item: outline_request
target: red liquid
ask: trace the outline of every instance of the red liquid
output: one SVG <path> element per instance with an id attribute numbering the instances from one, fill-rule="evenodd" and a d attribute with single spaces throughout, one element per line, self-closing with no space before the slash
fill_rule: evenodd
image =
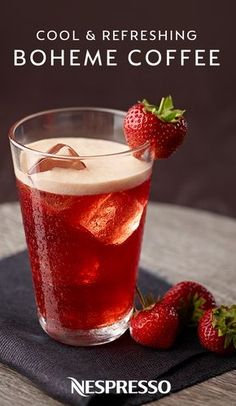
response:
<path id="1" fill-rule="evenodd" d="M 131 189 L 116 193 L 82 196 L 74 196 L 54 194 L 37 190 L 17 181 L 20 196 L 22 212 L 32 271 L 39 315 L 54 332 L 65 329 L 88 329 L 97 328 L 111 324 L 121 319 L 132 309 L 136 277 L 145 217 L 146 205 L 149 192 L 150 178 L 142 184 Z"/>

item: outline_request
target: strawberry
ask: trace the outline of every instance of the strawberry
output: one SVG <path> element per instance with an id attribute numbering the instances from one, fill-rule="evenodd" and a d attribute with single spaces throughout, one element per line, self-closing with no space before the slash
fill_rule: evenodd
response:
<path id="1" fill-rule="evenodd" d="M 197 325 L 200 318 L 203 315 L 204 311 L 215 306 L 215 300 L 212 294 L 202 285 L 196 282 L 190 281 L 184 281 L 178 283 L 166 292 L 161 302 L 170 305 L 174 307 L 178 313 L 181 319 L 184 324 L 188 324 L 192 326 Z"/>
<path id="2" fill-rule="evenodd" d="M 198 334 L 200 342 L 207 350 L 220 354 L 229 354 L 235 351 L 236 347 L 236 305 L 232 305 L 231 307 L 226 306 L 222 306 L 215 308 L 207 310 L 201 318 L 199 322 L 198 329 Z"/>
<path id="3" fill-rule="evenodd" d="M 164 305 L 160 302 L 151 305 L 146 307 L 142 299 L 142 301 L 144 306 L 143 310 L 137 311 L 134 314 L 130 322 L 130 333 L 132 337 L 136 342 L 145 346 L 151 347 L 159 349 L 167 349 L 173 346 L 177 336 L 179 328 L 179 319 L 178 315 L 176 311 L 173 307 L 168 305 Z"/>
<path id="4" fill-rule="evenodd" d="M 132 148 L 140 146 L 149 140 L 154 145 L 155 155 L 155 159 L 167 158 L 176 150 L 183 141 L 187 133 L 187 123 L 183 115 L 185 111 L 183 110 L 174 109 L 172 98 L 170 95 L 162 98 L 159 106 L 153 105 L 144 99 L 143 101 L 136 104 L 129 109 L 125 118 L 124 125 L 124 131 L 127 143 Z"/>

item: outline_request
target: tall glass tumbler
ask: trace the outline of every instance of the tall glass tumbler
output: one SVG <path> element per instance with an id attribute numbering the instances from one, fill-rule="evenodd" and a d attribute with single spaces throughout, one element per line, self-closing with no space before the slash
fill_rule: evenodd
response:
<path id="1" fill-rule="evenodd" d="M 61 342 L 72 345 L 93 345 L 105 343 L 118 338 L 127 328 L 132 314 L 138 265 L 141 246 L 153 159 L 152 149 L 149 142 L 131 151 L 126 144 L 123 133 L 124 113 L 120 111 L 95 108 L 66 108 L 37 113 L 20 120 L 9 131 L 10 142 L 33 278 L 38 315 L 41 326 L 51 337 Z"/>

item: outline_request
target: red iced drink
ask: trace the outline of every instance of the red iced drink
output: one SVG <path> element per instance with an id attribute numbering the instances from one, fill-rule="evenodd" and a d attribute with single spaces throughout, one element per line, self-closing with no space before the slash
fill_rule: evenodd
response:
<path id="1" fill-rule="evenodd" d="M 76 344 L 75 334 L 78 332 L 104 328 L 129 318 L 133 308 L 134 292 L 150 183 L 150 166 L 133 156 L 128 156 L 119 162 L 117 168 L 113 158 L 104 159 L 104 166 L 100 163 L 88 161 L 84 170 L 79 171 L 75 169 L 55 167 L 41 173 L 35 173 L 27 178 L 16 172 L 24 224 L 30 259 L 40 323 L 51 336 L 67 343 Z M 103 141 L 105 147 L 115 150 L 125 147 L 113 142 Z M 101 140 L 85 140 L 84 146 L 93 143 L 99 150 L 103 148 Z M 63 139 L 69 144 L 74 143 L 69 139 Z M 82 151 L 83 143 L 80 139 L 80 148 Z"/>
<path id="2" fill-rule="evenodd" d="M 149 188 L 149 180 L 136 187 L 116 193 L 80 196 L 59 195 L 41 191 L 25 185 L 18 180 L 19 191 L 26 235 L 29 251 L 39 313 L 52 328 L 81 329 L 90 329 L 105 326 L 113 323 L 127 314 L 132 309 L 137 269 Z M 107 218 L 111 209 L 113 219 Z M 106 222 L 105 226 L 96 224 Z M 91 225 L 85 225 L 89 220 Z"/>

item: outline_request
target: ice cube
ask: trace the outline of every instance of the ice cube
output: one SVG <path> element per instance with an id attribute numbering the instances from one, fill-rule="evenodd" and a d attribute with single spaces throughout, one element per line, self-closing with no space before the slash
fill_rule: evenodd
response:
<path id="1" fill-rule="evenodd" d="M 89 284 L 96 283 L 99 277 L 99 272 L 100 264 L 99 259 L 95 255 L 91 255 L 91 252 L 88 252 L 87 255 L 84 255 L 84 260 L 80 261 L 76 278 L 75 279 L 75 283 L 81 285 L 85 285 Z"/>
<path id="2" fill-rule="evenodd" d="M 138 227 L 140 222 L 144 207 L 141 203 L 132 196 L 125 192 L 121 192 L 119 193 L 111 193 L 107 195 L 103 195 L 100 199 L 97 199 L 83 211 L 78 214 L 77 222 L 88 231 L 97 239 L 104 244 L 121 244 L 128 239 L 131 235 Z"/>
<path id="3" fill-rule="evenodd" d="M 65 195 L 54 194 L 46 192 L 41 192 L 40 195 L 41 199 L 41 203 L 45 208 L 45 209 L 50 211 L 49 214 L 57 214 L 60 212 L 71 209 L 73 206 L 74 199 L 73 196 Z"/>

